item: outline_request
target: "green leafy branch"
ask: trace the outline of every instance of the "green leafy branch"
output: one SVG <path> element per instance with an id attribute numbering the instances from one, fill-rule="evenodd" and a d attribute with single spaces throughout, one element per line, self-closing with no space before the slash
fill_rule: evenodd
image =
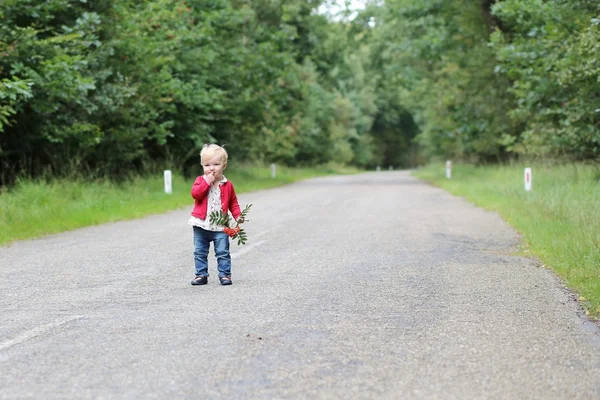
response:
<path id="1" fill-rule="evenodd" d="M 244 245 L 247 240 L 246 232 L 242 229 L 240 225 L 245 222 L 248 222 L 247 216 L 252 204 L 248 204 L 243 210 L 237 220 L 234 220 L 228 212 L 224 212 L 221 210 L 211 212 L 209 216 L 209 220 L 211 224 L 224 227 L 223 231 L 229 235 L 233 239 L 237 239 L 239 245 Z"/>

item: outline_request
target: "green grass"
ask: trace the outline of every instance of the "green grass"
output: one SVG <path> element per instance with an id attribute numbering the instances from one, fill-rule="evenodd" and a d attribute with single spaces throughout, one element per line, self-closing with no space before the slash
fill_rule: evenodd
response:
<path id="1" fill-rule="evenodd" d="M 106 181 L 87 181 L 83 179 L 67 179 L 47 181 L 22 180 L 16 185 L 0 194 L 0 245 L 5 245 L 16 240 L 29 239 L 107 222 L 132 219 L 163 212 L 192 206 L 193 202 L 190 195 L 190 190 L 194 179 L 185 179 L 177 174 L 172 177 L 173 194 L 164 194 L 163 173 L 153 176 L 133 178 L 122 184 Z M 359 172 L 355 170 L 333 166 L 311 169 L 296 169 L 277 166 L 276 178 L 270 178 L 270 168 L 257 166 L 240 166 L 227 168 L 225 174 L 234 184 L 238 194 L 246 192 L 280 186 L 311 177 L 332 174 Z"/>
<path id="2" fill-rule="evenodd" d="M 456 195 L 463 196 L 473 203 L 486 209 L 498 211 L 502 217 L 524 237 L 522 252 L 538 257 L 547 267 L 552 268 L 563 280 L 566 285 L 578 293 L 582 304 L 593 319 L 600 319 L 600 186 L 598 170 L 590 166 L 574 164 L 558 166 L 525 165 L 532 168 L 532 192 L 524 191 L 524 165 L 481 167 L 470 165 L 453 165 L 451 180 L 446 179 L 444 164 L 433 164 L 414 172 L 416 176 L 441 187 Z"/>

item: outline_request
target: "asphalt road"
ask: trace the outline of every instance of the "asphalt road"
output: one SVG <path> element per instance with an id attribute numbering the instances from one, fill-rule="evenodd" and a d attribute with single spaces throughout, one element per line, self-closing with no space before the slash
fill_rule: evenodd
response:
<path id="1" fill-rule="evenodd" d="M 246 227 L 249 239 L 247 246 L 233 245 L 233 286 L 220 286 L 212 253 L 208 286 L 192 287 L 189 282 L 193 276 L 192 234 L 186 220 L 192 207 L 138 220 L 102 225 L 0 247 L 0 399 L 9 399 L 393 399 L 600 399 L 600 335 L 596 326 L 583 318 L 574 297 L 551 272 L 534 260 L 513 255 L 520 238 L 498 216 L 411 177 L 408 172 L 385 172 L 314 179 L 281 188 L 240 195 L 240 205 L 253 204 Z"/>

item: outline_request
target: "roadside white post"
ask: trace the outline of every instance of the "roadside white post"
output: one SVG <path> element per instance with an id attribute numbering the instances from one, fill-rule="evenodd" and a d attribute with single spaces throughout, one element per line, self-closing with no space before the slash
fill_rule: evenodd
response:
<path id="1" fill-rule="evenodd" d="M 272 163 L 270 167 L 271 169 L 271 178 L 275 178 L 276 176 L 276 164 L 274 163 Z"/>
<path id="2" fill-rule="evenodd" d="M 532 187 L 532 169 L 530 168 L 525 168 L 524 171 L 524 180 L 525 190 L 527 191 L 531 191 Z"/>
<path id="3" fill-rule="evenodd" d="M 452 163 L 449 159 L 447 162 L 446 160 L 446 177 L 447 179 L 451 179 L 451 173 Z"/>
<path id="4" fill-rule="evenodd" d="M 166 194 L 172 194 L 172 177 L 171 170 L 164 170 L 164 190 Z"/>
<path id="5" fill-rule="evenodd" d="M 381 171 L 381 167 L 378 165 L 377 164 L 376 171 L 379 172 Z"/>
<path id="6" fill-rule="evenodd" d="M 391 165 L 389 165 L 389 170 L 392 171 L 393 170 L 393 166 Z"/>

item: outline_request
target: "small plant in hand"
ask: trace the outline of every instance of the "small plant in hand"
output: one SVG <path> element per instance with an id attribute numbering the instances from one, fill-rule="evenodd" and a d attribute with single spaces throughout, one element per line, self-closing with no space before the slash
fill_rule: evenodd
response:
<path id="1" fill-rule="evenodd" d="M 244 245 L 247 240 L 246 232 L 242 229 L 240 225 L 245 222 L 248 222 L 247 215 L 252 205 L 250 204 L 245 207 L 237 221 L 231 217 L 230 213 L 225 213 L 221 210 L 212 212 L 209 216 L 210 223 L 215 225 L 224 226 L 223 231 L 233 239 L 237 239 L 237 245 Z"/>

